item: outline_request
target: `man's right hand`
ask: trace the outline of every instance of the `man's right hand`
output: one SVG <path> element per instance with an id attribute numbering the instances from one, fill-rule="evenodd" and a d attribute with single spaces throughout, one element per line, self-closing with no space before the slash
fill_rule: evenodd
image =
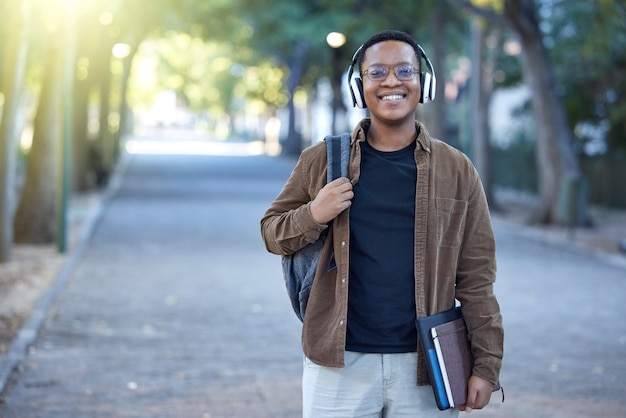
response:
<path id="1" fill-rule="evenodd" d="M 351 205 L 351 201 L 354 195 L 352 185 L 348 178 L 343 177 L 335 180 L 325 185 L 311 203 L 310 208 L 313 219 L 320 224 L 326 224 Z"/>

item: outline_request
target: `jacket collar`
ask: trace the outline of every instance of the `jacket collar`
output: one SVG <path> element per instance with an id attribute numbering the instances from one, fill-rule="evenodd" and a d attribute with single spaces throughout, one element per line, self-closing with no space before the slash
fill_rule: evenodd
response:
<path id="1" fill-rule="evenodd" d="M 426 128 L 422 122 L 415 121 L 416 129 L 419 133 L 416 140 L 421 148 L 422 149 L 429 153 L 431 152 L 431 138 Z M 371 118 L 363 118 L 359 123 L 355 129 L 351 137 L 351 146 L 357 141 L 362 141 L 366 139 L 366 133 L 370 126 L 371 122 Z"/>

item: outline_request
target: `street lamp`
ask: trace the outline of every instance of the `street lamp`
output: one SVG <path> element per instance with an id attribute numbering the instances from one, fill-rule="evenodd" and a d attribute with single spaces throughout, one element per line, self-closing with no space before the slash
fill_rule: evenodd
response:
<path id="1" fill-rule="evenodd" d="M 332 48 L 331 71 L 331 84 L 333 93 L 332 108 L 332 134 L 338 134 L 337 123 L 337 114 L 339 110 L 343 108 L 343 104 L 341 92 L 342 67 L 341 65 L 341 54 L 340 49 L 346 42 L 346 36 L 339 32 L 330 32 L 326 38 L 327 44 Z"/>
<path id="2" fill-rule="evenodd" d="M 346 39 L 345 35 L 339 32 L 331 32 L 327 35 L 326 40 L 328 44 L 331 48 L 337 49 L 344 45 L 346 43 Z"/>

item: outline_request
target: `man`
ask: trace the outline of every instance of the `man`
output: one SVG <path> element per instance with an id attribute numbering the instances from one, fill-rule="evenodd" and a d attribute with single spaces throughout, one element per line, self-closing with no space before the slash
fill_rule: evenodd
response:
<path id="1" fill-rule="evenodd" d="M 422 98 L 421 48 L 409 35 L 398 31 L 384 31 L 367 40 L 357 52 L 352 65 L 361 76 L 353 93 L 369 108 L 370 117 L 360 122 L 351 135 L 350 178 L 341 178 L 326 184 L 326 148 L 321 142 L 303 151 L 289 179 L 260 222 L 266 248 L 274 254 L 289 254 L 318 239 L 323 230 L 329 230 L 308 302 L 303 323 L 302 342 L 304 354 L 303 393 L 303 417 L 446 417 L 458 415 L 458 409 L 439 411 L 428 383 L 423 357 L 418 346 L 414 319 L 452 308 L 459 300 L 467 324 L 475 361 L 468 387 L 467 404 L 459 406 L 460 410 L 482 409 L 489 402 L 494 382 L 498 381 L 503 351 L 503 331 L 499 306 L 493 291 L 496 267 L 494 238 L 488 208 L 480 180 L 471 162 L 461 152 L 430 136 L 422 123 L 415 121 L 415 111 Z"/>

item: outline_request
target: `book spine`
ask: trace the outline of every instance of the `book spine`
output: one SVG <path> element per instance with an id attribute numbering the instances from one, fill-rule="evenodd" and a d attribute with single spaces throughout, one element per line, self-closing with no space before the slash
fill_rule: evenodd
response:
<path id="1" fill-rule="evenodd" d="M 449 402 L 445 388 L 442 376 L 442 372 L 439 366 L 437 355 L 434 349 L 428 349 L 429 362 L 432 366 L 433 375 L 433 379 L 435 384 L 435 392 L 437 396 L 437 400 L 439 405 L 441 409 L 446 409 L 450 408 Z"/>
<path id="2" fill-rule="evenodd" d="M 441 350 L 441 347 L 435 328 L 432 328 L 431 330 L 437 358 L 441 373 L 446 395 L 447 396 L 450 407 L 454 407 L 455 406 L 446 367 L 444 360 L 443 354 Z"/>

